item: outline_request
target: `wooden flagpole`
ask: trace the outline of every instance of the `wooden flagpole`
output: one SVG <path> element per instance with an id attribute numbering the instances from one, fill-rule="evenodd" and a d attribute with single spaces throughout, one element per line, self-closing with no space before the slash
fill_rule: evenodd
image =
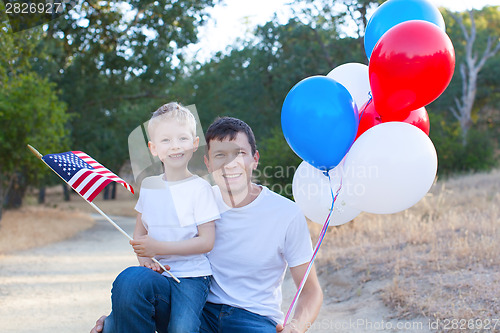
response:
<path id="1" fill-rule="evenodd" d="M 97 206 L 94 203 L 87 200 L 79 193 L 75 191 L 101 215 L 119 231 L 126 237 L 130 240 L 134 239 L 128 235 L 125 231 L 110 218 Z M 70 186 L 64 178 L 63 178 L 56 172 L 42 159 L 43 155 L 38 152 L 35 148 L 28 144 L 28 147 L 35 156 L 39 159 L 48 167 L 61 178 L 64 182 Z M 180 280 L 176 277 L 168 270 L 157 260 L 154 258 L 150 258 L 157 264 L 168 274 L 177 282 L 180 283 Z"/>

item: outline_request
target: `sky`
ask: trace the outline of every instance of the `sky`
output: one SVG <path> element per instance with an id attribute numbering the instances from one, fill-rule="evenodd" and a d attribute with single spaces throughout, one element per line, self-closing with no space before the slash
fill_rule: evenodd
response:
<path id="1" fill-rule="evenodd" d="M 211 54 L 224 49 L 238 38 L 243 38 L 250 33 L 255 26 L 268 22 L 276 12 L 281 22 L 286 22 L 289 15 L 286 4 L 294 0 L 254 0 L 250 1 L 234 0 L 223 0 L 223 3 L 217 5 L 209 10 L 211 18 L 204 27 L 200 28 L 199 35 L 200 42 L 189 47 L 189 51 L 197 60 L 202 61 L 209 59 Z M 437 7 L 444 7 L 454 11 L 461 11 L 473 8 L 479 9 L 487 5 L 499 5 L 498 0 L 431 0 Z"/>

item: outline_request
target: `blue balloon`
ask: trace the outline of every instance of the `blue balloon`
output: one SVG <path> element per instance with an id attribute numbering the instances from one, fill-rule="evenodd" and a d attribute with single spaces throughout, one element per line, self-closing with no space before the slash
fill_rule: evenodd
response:
<path id="1" fill-rule="evenodd" d="M 412 20 L 421 20 L 433 23 L 445 31 L 445 23 L 442 15 L 437 7 L 427 0 L 388 0 L 375 10 L 368 22 L 365 31 L 364 42 L 365 52 L 369 60 L 376 44 L 385 32 L 400 23 Z"/>
<path id="2" fill-rule="evenodd" d="M 294 152 L 306 162 L 321 170 L 329 170 L 337 166 L 346 154 L 354 141 L 357 132 L 359 120 L 358 111 L 356 105 L 347 89 L 341 84 L 326 76 L 312 76 L 297 83 L 288 93 L 282 106 L 281 119 L 283 133 L 287 142 Z"/>

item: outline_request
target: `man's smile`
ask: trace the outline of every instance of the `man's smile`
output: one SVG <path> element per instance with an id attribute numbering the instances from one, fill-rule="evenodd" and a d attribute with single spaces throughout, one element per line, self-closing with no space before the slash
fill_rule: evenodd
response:
<path id="1" fill-rule="evenodd" d="M 237 178 L 242 175 L 242 173 L 239 173 L 235 174 L 224 174 L 223 177 L 226 178 L 232 179 Z"/>

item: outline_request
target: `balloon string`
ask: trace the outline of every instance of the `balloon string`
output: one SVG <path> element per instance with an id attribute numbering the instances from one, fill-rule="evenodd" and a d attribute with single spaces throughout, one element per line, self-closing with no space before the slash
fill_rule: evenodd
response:
<path id="1" fill-rule="evenodd" d="M 309 263 L 306 271 L 302 279 L 298 289 L 292 302 L 288 310 L 284 320 L 283 326 L 286 326 L 289 318 L 295 307 L 297 300 L 301 293 L 310 272 L 315 259 L 323 240 L 330 222 L 330 218 L 334 208 L 335 199 L 336 200 L 342 186 L 342 181 L 341 179 L 340 184 L 335 194 L 333 193 L 333 189 L 331 185 L 331 181 L 330 176 L 327 171 L 324 173 L 328 176 L 332 198 L 332 202 L 331 206 L 330 211 L 323 226 L 321 231 L 311 259 Z"/>
<path id="2" fill-rule="evenodd" d="M 365 104 L 365 108 L 363 108 L 363 109 L 360 115 L 359 114 L 359 119 L 361 119 L 366 109 L 366 106 L 371 103 L 373 98 L 372 95 L 371 91 L 369 91 L 369 99 L 367 103 Z"/>

